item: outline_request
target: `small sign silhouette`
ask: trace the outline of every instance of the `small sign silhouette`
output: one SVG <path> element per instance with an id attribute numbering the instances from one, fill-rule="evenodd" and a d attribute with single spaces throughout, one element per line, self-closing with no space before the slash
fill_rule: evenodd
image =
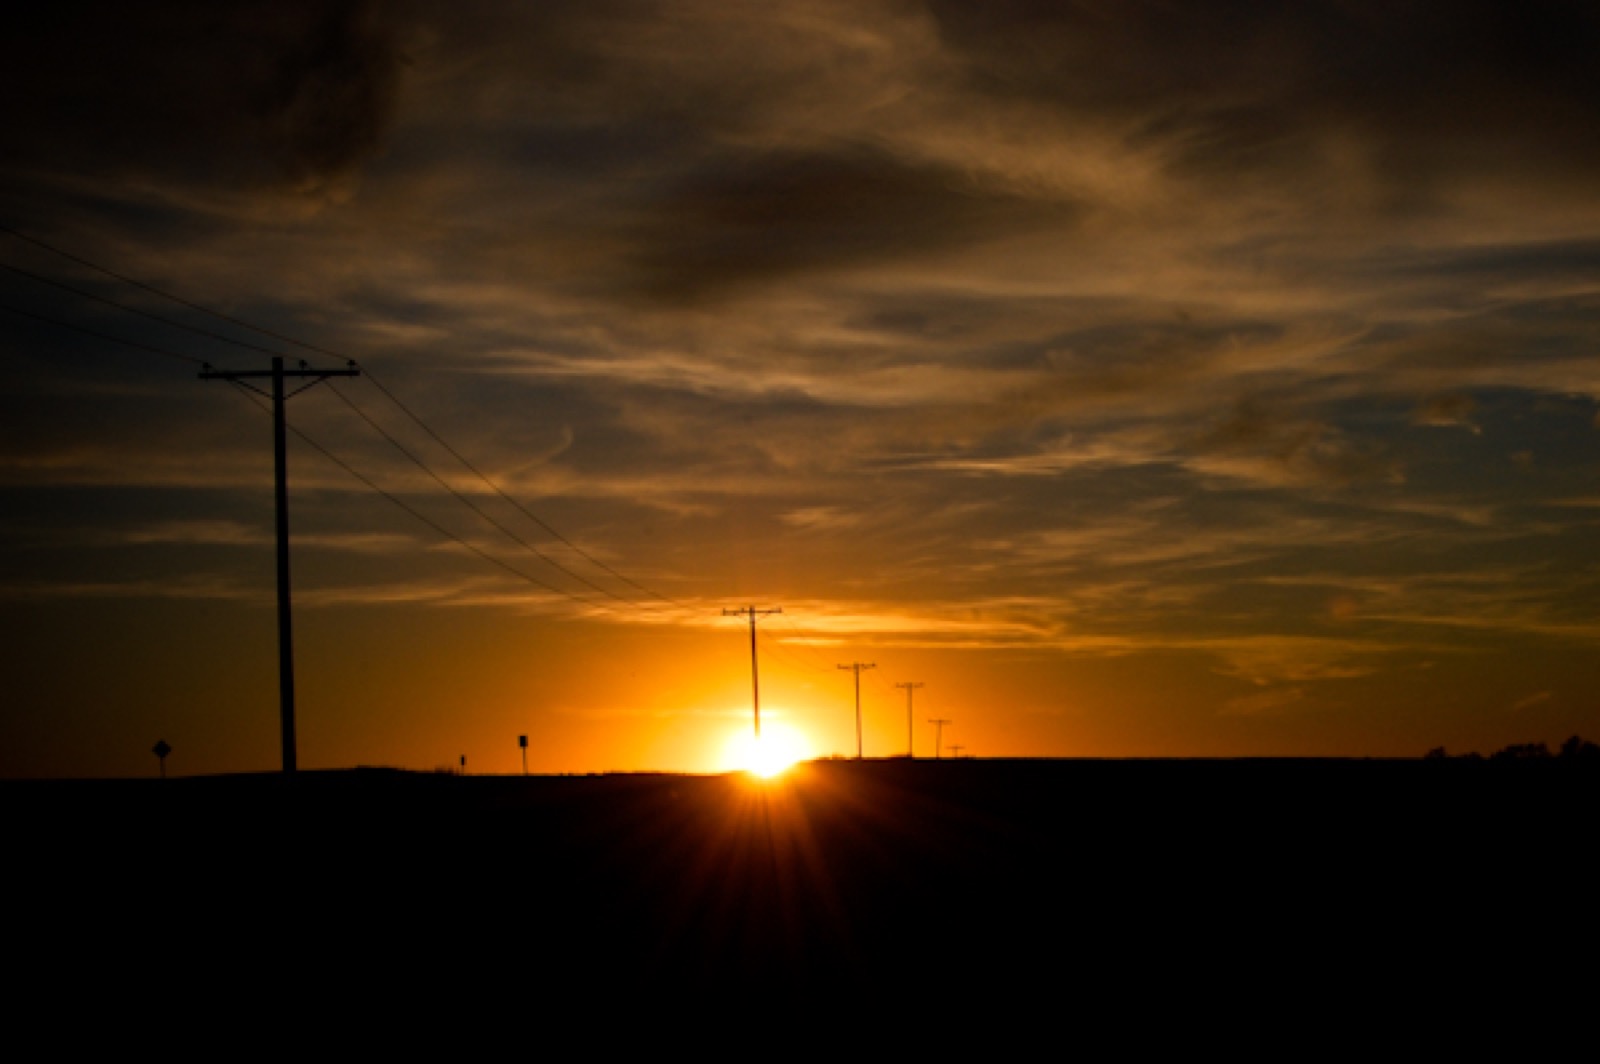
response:
<path id="1" fill-rule="evenodd" d="M 164 765 L 165 757 L 172 751 L 170 745 L 163 740 L 158 740 L 151 751 L 158 757 L 162 777 L 165 778 Z"/>

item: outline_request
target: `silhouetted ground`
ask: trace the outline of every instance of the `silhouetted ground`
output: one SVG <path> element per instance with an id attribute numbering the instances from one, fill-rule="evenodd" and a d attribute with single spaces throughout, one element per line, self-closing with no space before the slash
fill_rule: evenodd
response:
<path id="1" fill-rule="evenodd" d="M 1598 770 L 1582 763 L 1429 761 L 896 761 L 816 761 L 766 785 L 738 776 L 464 777 L 379 770 L 137 781 L 2 782 L 16 965 L 42 1000 L 64 991 L 176 1021 L 202 1013 L 271 1026 L 274 1009 L 353 1024 L 463 1023 L 463 1006 L 481 1023 L 550 1022 L 594 1002 L 708 1004 L 752 996 L 834 1003 L 840 1020 L 922 1002 L 898 1024 L 935 1024 L 941 1010 L 1010 1002 L 1032 1022 L 1086 1025 L 1141 1003 L 1170 1022 L 1248 1024 L 1261 1013 L 1330 1029 L 1424 1014 L 1434 1000 L 1505 1012 L 1539 1001 L 1558 1014 L 1584 985 L 1554 976 L 1576 954 L 1592 972 Z"/>

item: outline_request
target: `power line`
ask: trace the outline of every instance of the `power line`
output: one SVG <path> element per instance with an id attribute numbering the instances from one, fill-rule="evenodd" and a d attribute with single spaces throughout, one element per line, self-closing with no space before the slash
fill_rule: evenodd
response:
<path id="1" fill-rule="evenodd" d="M 112 270 L 0 223 L 0 231 L 18 239 L 139 289 L 232 324 L 304 349 L 348 361 L 345 357 L 339 354 L 230 316 L 206 306 L 192 302 L 167 291 Z"/>
<path id="2" fill-rule="evenodd" d="M 179 360 L 195 365 L 206 365 L 205 360 L 104 333 L 79 325 L 0 303 L 0 309 L 19 316 L 25 317 L 110 342 Z"/>
<path id="3" fill-rule="evenodd" d="M 271 356 L 279 356 L 280 352 L 169 318 L 88 291 L 8 264 L 0 264 L 0 268 L 27 278 L 41 284 L 48 285 L 93 301 L 179 329 Z"/>
<path id="4" fill-rule="evenodd" d="M 357 363 L 348 356 L 226 314 L 111 269 L 0 223 L 0 232 L 141 290 L 225 322 L 309 351 L 340 359 L 352 365 Z M 636 582 L 587 552 L 511 497 L 446 441 L 376 378 L 368 367 L 362 365 L 363 374 L 378 390 L 466 468 L 526 517 L 588 562 L 626 584 L 664 603 L 686 609 L 687 605 Z M 155 320 L 254 350 L 276 355 L 276 352 L 142 311 L 12 267 L 6 267 L 26 276 Z M 558 566 L 564 572 L 590 587 L 621 601 L 628 601 Z M 195 364 L 203 364 L 202 360 L 192 359 Z"/>
<path id="5" fill-rule="evenodd" d="M 598 592 L 630 606 L 636 605 L 632 601 L 609 590 L 570 570 L 509 529 L 452 486 L 417 456 L 397 440 L 356 404 L 335 387 L 330 386 L 338 397 L 381 436 L 456 499 L 516 543 L 567 576 Z"/>
<path id="6" fill-rule="evenodd" d="M 790 644 L 781 642 L 779 636 L 763 629 L 759 635 L 773 650 L 798 668 L 826 672 L 833 662 L 805 643 L 797 642 Z M 792 614 L 786 614 L 776 625 L 798 637 L 801 631 L 790 620 Z M 810 661 L 802 661 L 799 655 L 804 655 Z"/>
<path id="7" fill-rule="evenodd" d="M 287 426 L 303 441 L 363 484 L 450 540 L 527 582 L 592 607 L 604 608 L 580 595 L 572 594 L 527 574 L 465 541 L 379 486 L 294 426 Z M 128 339 L 1 303 L 0 310 L 117 344 L 200 366 L 206 371 L 202 376 L 227 379 L 239 386 L 269 398 L 273 397 L 236 378 L 253 374 L 232 374 L 211 370 L 210 364 L 205 360 Z M 634 604 L 569 571 L 512 533 L 452 489 L 430 469 L 385 432 L 336 388 L 332 390 L 387 439 L 454 495 L 486 520 L 557 569 L 595 589 L 629 605 Z M 122 310 L 141 315 L 163 323 L 246 348 L 279 356 L 267 349 L 143 311 L 1 263 L 4 268 L 44 283 L 49 284 Z M 285 371 L 285 375 L 314 375 L 320 377 L 335 375 L 357 375 L 348 371 L 310 371 L 303 368 L 301 372 Z M 8 228 L 0 225 L 1 230 L 20 236 Z M 122 280 L 127 280 L 110 271 L 103 271 Z M 286 757 L 286 764 L 292 761 L 292 757 Z M 130 281 L 140 287 L 149 287 Z M 76 261 L 84 261 L 68 255 Z"/>
<path id="8" fill-rule="evenodd" d="M 502 569 L 521 580 L 594 609 L 607 610 L 605 605 L 572 592 L 561 589 L 525 572 L 465 540 L 382 487 L 330 451 L 297 427 L 291 424 L 287 429 L 331 462 L 368 488 L 445 538 L 484 560 Z M 246 396 L 254 402 L 260 402 L 253 396 Z"/>
<path id="9" fill-rule="evenodd" d="M 631 606 L 632 602 L 572 572 L 502 525 L 450 486 L 419 458 L 404 447 L 339 390 L 333 387 L 334 393 L 388 441 L 461 502 L 509 537 L 560 571 L 592 589 Z M 170 326 L 280 358 L 278 352 L 154 314 L 6 264 L 0 264 L 1 268 L 127 312 L 140 315 Z M 230 378 L 255 374 L 230 374 L 212 370 L 208 361 L 128 339 L 0 303 L 1 310 L 118 344 L 201 366 L 206 370 L 202 377 Z M 474 548 L 381 488 L 296 429 L 291 429 L 309 444 L 365 484 L 454 541 L 548 590 L 563 594 L 561 590 L 529 576 Z M 302 372 L 286 371 L 286 375 L 358 375 L 347 371 L 306 371 L 302 365 Z M 231 380 L 235 384 L 273 398 L 241 380 Z M 593 604 L 581 596 L 569 596 L 587 604 Z"/>
<path id="10" fill-rule="evenodd" d="M 625 605 L 655 608 L 651 603 L 637 603 L 602 586 L 569 569 L 506 527 L 453 487 L 337 387 L 329 386 L 336 396 L 392 446 L 481 519 L 560 572 L 587 587 Z M 670 605 L 689 609 L 685 604 L 634 581 L 582 549 L 505 492 L 362 366 L 359 371 L 393 404 L 503 500 L 583 558 L 634 588 Z M 368 478 L 293 425 L 288 429 L 355 479 L 446 538 L 522 580 L 590 607 L 606 610 L 604 604 L 564 590 L 532 576 L 464 540 Z M 274 350 L 158 315 L 3 263 L 1 268 L 124 311 L 215 340 L 281 358 Z M 212 369 L 207 361 L 0 303 L 1 310 L 117 344 L 201 366 L 214 376 L 230 376 Z M 335 357 L 335 353 L 264 330 L 116 273 L 0 225 L 0 229 L 127 283 L 213 316 Z M 794 657 L 789 646 L 762 632 L 773 652 L 795 664 L 823 671 L 828 664 L 808 647 L 796 646 L 813 660 L 808 664 Z M 238 385 L 272 398 L 241 380 L 232 380 Z M 323 375 L 358 375 L 343 371 L 316 371 Z M 356 362 L 346 359 L 348 367 L 356 369 Z"/>
<path id="11" fill-rule="evenodd" d="M 592 608 L 604 610 L 605 605 L 547 583 L 486 552 L 451 532 L 362 474 L 296 427 L 291 425 L 286 429 L 364 485 L 451 541 L 524 581 Z M 76 332 L 109 342 L 174 359 L 209 370 L 210 365 L 206 360 L 142 343 L 4 304 L 0 304 L 0 310 Z M 607 594 L 612 594 L 572 573 L 524 542 L 526 547 L 563 572 Z M 242 390 L 253 391 L 270 400 L 271 396 L 242 381 L 233 380 Z M 634 605 L 627 600 L 618 598 L 626 604 Z"/>
<path id="12" fill-rule="evenodd" d="M 369 370 L 366 379 L 468 470 L 476 476 L 500 497 L 549 534 L 592 564 L 638 590 L 671 605 L 687 608 L 684 604 L 634 581 L 585 551 L 530 511 L 500 488 L 492 479 L 478 469 L 381 383 Z"/>

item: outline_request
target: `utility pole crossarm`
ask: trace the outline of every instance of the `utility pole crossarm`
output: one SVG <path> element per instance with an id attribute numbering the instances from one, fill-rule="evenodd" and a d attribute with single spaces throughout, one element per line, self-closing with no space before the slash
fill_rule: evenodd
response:
<path id="1" fill-rule="evenodd" d="M 278 378 L 305 378 L 354 377 L 360 375 L 360 370 L 352 361 L 345 369 L 323 369 L 310 367 L 304 363 L 294 369 L 282 369 L 282 357 L 274 357 L 273 361 L 276 368 L 264 370 L 232 371 L 216 370 L 207 363 L 198 375 L 199 379 L 206 380 L 218 379 L 225 380 Z"/>
<path id="2" fill-rule="evenodd" d="M 198 375 L 201 380 L 224 380 L 236 382 L 254 379 L 271 379 L 275 385 L 272 395 L 275 405 L 330 377 L 357 377 L 362 373 L 353 361 L 348 362 L 345 369 L 326 369 L 314 368 L 302 361 L 296 369 L 284 369 L 282 356 L 273 356 L 271 369 L 264 370 L 226 371 L 213 369 L 207 362 Z M 283 382 L 289 379 L 305 379 L 309 382 L 289 395 L 283 395 L 282 388 Z"/>

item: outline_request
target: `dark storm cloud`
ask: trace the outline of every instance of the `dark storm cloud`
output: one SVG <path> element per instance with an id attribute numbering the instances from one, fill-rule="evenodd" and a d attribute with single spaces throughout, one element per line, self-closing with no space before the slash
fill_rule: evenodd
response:
<path id="1" fill-rule="evenodd" d="M 636 256 L 645 290 L 662 297 L 688 297 L 799 273 L 927 256 L 1042 225 L 1059 226 L 1073 217 L 1066 206 L 1040 204 L 980 187 L 959 170 L 935 165 L 916 165 L 873 150 L 828 152 L 777 153 L 710 161 L 701 170 L 665 190 L 652 211 Z"/>
<path id="2" fill-rule="evenodd" d="M 1170 149 L 1178 167 L 1226 178 L 1266 167 L 1300 169 L 1308 178 L 1323 160 L 1317 141 L 1332 135 L 1351 137 L 1368 151 L 1398 197 L 1403 183 L 1443 181 L 1470 170 L 1594 175 L 1600 166 L 1600 67 L 1593 60 L 1600 43 L 1600 11 L 1580 0 L 1510 4 L 1487 0 L 1457 4 L 1322 2 L 1276 5 L 1242 2 L 1193 5 L 1010 0 L 989 4 L 929 0 L 947 45 L 966 58 L 966 76 L 977 89 L 1001 97 L 1022 98 L 1115 123 Z"/>
<path id="3" fill-rule="evenodd" d="M 383 21 L 376 5 L 361 3 L 64 3 L 39 6 L 0 46 L 0 92 L 8 102 L 8 144 L 3 168 L 13 176 L 92 181 L 153 179 L 183 187 L 214 187 L 221 192 L 277 187 L 300 193 L 323 193 L 352 177 L 380 149 L 393 114 L 402 65 L 401 34 Z"/>
<path id="4" fill-rule="evenodd" d="M 1546 281 L 1600 275 L 1600 243 L 1592 239 L 1572 239 L 1445 249 L 1430 249 L 1388 254 L 1360 266 L 1374 279 L 1387 283 L 1422 280 L 1470 293 L 1480 292 L 1483 286 L 1511 282 Z"/>

